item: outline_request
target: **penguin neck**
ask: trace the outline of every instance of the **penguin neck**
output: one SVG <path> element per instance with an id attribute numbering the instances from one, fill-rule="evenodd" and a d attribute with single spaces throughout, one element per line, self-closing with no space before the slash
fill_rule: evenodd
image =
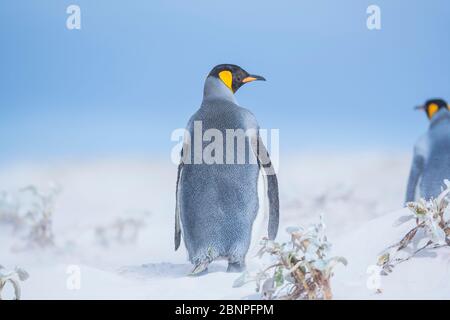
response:
<path id="1" fill-rule="evenodd" d="M 220 79 L 210 76 L 206 79 L 204 88 L 203 101 L 219 99 L 228 101 L 237 104 L 236 98 L 233 93 Z"/>
<path id="2" fill-rule="evenodd" d="M 430 125 L 430 129 L 432 129 L 440 127 L 443 125 L 446 126 L 450 125 L 450 112 L 444 109 L 441 109 L 431 120 Z"/>

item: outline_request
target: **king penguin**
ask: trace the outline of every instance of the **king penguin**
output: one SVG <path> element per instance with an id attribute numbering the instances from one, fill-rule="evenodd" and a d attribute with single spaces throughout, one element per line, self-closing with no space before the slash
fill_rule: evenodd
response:
<path id="1" fill-rule="evenodd" d="M 182 234 L 190 261 L 194 266 L 190 275 L 198 275 L 206 273 L 210 263 L 216 259 L 221 258 L 228 260 L 228 272 L 240 272 L 245 269 L 245 258 L 250 245 L 253 224 L 259 207 L 257 185 L 260 172 L 265 176 L 266 187 L 269 206 L 268 239 L 275 239 L 278 230 L 279 218 L 279 202 L 277 177 L 268 153 L 259 134 L 259 125 L 254 115 L 248 110 L 238 105 L 235 94 L 240 87 L 247 83 L 258 80 L 265 81 L 264 77 L 250 74 L 237 65 L 229 64 L 223 64 L 215 66 L 205 80 L 203 98 L 200 108 L 188 121 L 186 131 L 189 138 L 184 140 L 178 172 L 176 187 L 175 250 L 179 248 Z M 215 162 L 204 161 L 201 154 L 198 162 L 198 150 L 205 150 L 207 143 L 195 136 L 199 124 L 201 128 L 200 135 L 212 130 L 222 135 L 222 141 L 216 141 L 223 147 L 223 155 L 214 151 L 217 157 Z M 238 162 L 243 150 L 233 146 L 230 150 L 227 133 L 229 130 L 246 132 L 244 139 L 245 161 Z"/>
<path id="2" fill-rule="evenodd" d="M 417 107 L 415 109 L 424 110 L 430 122 L 428 131 L 422 136 L 418 140 L 414 148 L 413 160 L 410 172 L 407 188 L 405 203 L 415 201 L 421 198 L 428 200 L 431 198 L 435 198 L 442 192 L 443 183 L 445 179 L 450 179 L 450 107 L 443 99 L 433 99 L 428 101 L 422 106 Z"/>

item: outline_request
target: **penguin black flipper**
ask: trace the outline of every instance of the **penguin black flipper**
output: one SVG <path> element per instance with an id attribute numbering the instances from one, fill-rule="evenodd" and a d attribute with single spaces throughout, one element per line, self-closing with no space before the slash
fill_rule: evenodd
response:
<path id="1" fill-rule="evenodd" d="M 415 154 L 413 158 L 413 162 L 411 168 L 408 180 L 406 196 L 405 201 L 405 206 L 408 202 L 412 202 L 416 200 L 416 192 L 418 183 L 423 171 L 424 164 L 424 160 L 422 156 L 417 154 Z"/>
<path id="2" fill-rule="evenodd" d="M 269 212 L 268 236 L 270 240 L 274 240 L 277 234 L 279 225 L 279 200 L 278 183 L 276 174 L 267 175 L 268 185 Z"/>
<path id="3" fill-rule="evenodd" d="M 277 234 L 279 226 L 279 197 L 278 182 L 276 174 L 268 152 L 258 134 L 254 139 L 252 143 L 256 152 L 257 161 L 260 168 L 266 176 L 267 180 L 267 193 L 269 201 L 269 215 L 268 232 L 268 236 L 270 240 L 274 240 Z"/>
<path id="4" fill-rule="evenodd" d="M 427 135 L 424 135 L 419 138 L 414 147 L 413 158 L 409 175 L 406 194 L 404 206 L 409 202 L 413 202 L 418 200 L 417 198 L 421 196 L 420 193 L 419 182 L 422 178 L 424 172 L 424 168 L 427 156 L 428 142 Z"/>

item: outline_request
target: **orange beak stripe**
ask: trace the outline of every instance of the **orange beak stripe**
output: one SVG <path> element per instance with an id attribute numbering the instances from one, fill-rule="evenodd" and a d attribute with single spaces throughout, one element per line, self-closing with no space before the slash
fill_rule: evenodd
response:
<path id="1" fill-rule="evenodd" d="M 250 76 L 245 78 L 241 81 L 244 83 L 252 82 L 253 81 L 258 80 L 254 77 L 252 77 Z"/>

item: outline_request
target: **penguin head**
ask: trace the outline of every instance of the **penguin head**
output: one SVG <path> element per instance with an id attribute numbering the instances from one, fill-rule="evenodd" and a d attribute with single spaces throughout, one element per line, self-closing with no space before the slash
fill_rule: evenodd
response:
<path id="1" fill-rule="evenodd" d="M 431 99 L 426 101 L 425 105 L 416 107 L 417 110 L 424 110 L 426 113 L 428 118 L 431 120 L 436 113 L 442 109 L 446 109 L 444 110 L 450 111 L 450 106 L 447 102 L 442 99 Z"/>
<path id="2" fill-rule="evenodd" d="M 256 75 L 252 75 L 240 67 L 236 65 L 230 64 L 221 64 L 214 67 L 209 74 L 208 77 L 213 77 L 218 79 L 224 83 L 226 87 L 230 89 L 234 94 L 243 84 L 259 80 L 262 81 L 267 81 L 264 77 Z"/>

